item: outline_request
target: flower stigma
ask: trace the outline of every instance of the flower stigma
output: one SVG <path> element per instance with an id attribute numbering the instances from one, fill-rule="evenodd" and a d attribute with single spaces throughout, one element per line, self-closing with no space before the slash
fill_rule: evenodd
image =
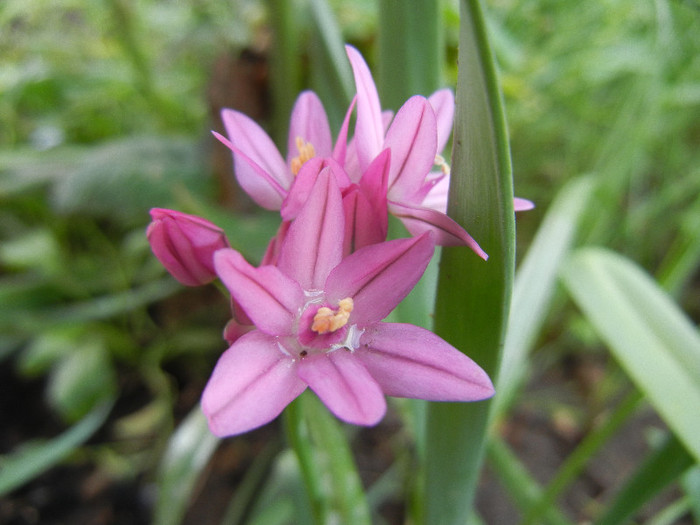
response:
<path id="1" fill-rule="evenodd" d="M 296 145 L 299 155 L 292 158 L 291 163 L 291 171 L 296 177 L 304 163 L 311 159 L 316 155 L 314 146 L 309 142 L 305 142 L 303 138 L 298 135 L 295 140 Z"/>
<path id="2" fill-rule="evenodd" d="M 314 317 L 311 329 L 319 334 L 325 334 L 329 332 L 333 332 L 346 325 L 354 306 L 353 299 L 348 297 L 339 301 L 337 310 L 333 310 L 328 307 L 323 307 L 319 308 Z"/>

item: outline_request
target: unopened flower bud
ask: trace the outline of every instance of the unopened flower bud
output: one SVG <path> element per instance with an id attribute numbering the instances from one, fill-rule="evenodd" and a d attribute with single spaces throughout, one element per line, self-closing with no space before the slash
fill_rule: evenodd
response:
<path id="1" fill-rule="evenodd" d="M 210 222 L 199 217 L 167 209 L 154 208 L 150 212 L 152 221 L 147 230 L 147 236 L 154 254 L 175 279 L 187 286 L 197 286 L 207 284 L 216 278 L 213 262 L 213 255 L 217 250 L 230 247 L 222 229 Z"/>

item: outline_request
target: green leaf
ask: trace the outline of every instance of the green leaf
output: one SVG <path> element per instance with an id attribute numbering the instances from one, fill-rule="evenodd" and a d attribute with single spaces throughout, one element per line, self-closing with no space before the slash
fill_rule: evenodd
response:
<path id="1" fill-rule="evenodd" d="M 175 525 L 180 523 L 190 501 L 190 497 L 195 484 L 216 448 L 220 440 L 212 434 L 200 407 L 196 406 L 183 421 L 169 439 L 167 449 L 163 457 L 158 475 L 158 497 L 154 513 L 154 525 Z"/>
<path id="2" fill-rule="evenodd" d="M 448 214 L 466 228 L 490 256 L 486 263 L 465 247 L 449 247 L 442 250 L 435 319 L 435 332 L 473 358 L 496 381 L 508 317 L 514 267 L 515 235 L 510 154 L 499 86 L 479 0 L 462 0 L 461 5 L 459 63 L 452 171 Z M 426 448 L 426 524 L 461 524 L 469 513 L 481 463 L 491 402 L 468 403 L 434 403 L 429 406 Z"/>
<path id="3" fill-rule="evenodd" d="M 178 137 L 167 137 L 143 136 L 112 141 L 96 147 L 84 156 L 81 168 L 57 181 L 53 193 L 53 200 L 61 213 L 83 213 L 97 217 L 146 223 L 148 210 L 153 207 L 171 207 L 175 201 L 174 192 L 179 188 L 200 192 L 204 191 L 207 179 L 203 175 L 203 163 L 200 158 L 200 148 L 194 140 Z"/>
<path id="4" fill-rule="evenodd" d="M 393 0 L 380 0 L 379 5 L 379 23 L 381 30 L 379 34 L 379 63 L 378 86 L 384 108 L 396 110 L 410 97 L 417 94 L 429 95 L 440 86 L 442 72 L 444 41 L 442 31 L 440 2 L 436 0 L 414 0 L 408 8 L 404 3 Z"/>
<path id="5" fill-rule="evenodd" d="M 683 489 L 690 501 L 691 511 L 697 523 L 700 522 L 700 466 L 696 466 L 687 472 L 683 477 L 681 484 Z"/>
<path id="6" fill-rule="evenodd" d="M 503 414 L 513 399 L 522 383 L 528 369 L 527 356 L 547 316 L 557 280 L 560 266 L 571 249 L 581 216 L 586 207 L 593 188 L 593 181 L 589 178 L 580 178 L 570 182 L 560 191 L 549 209 L 516 274 L 503 356 L 496 391 L 494 413 L 496 417 Z"/>
<path id="7" fill-rule="evenodd" d="M 498 475 L 501 482 L 507 490 L 508 494 L 519 509 L 525 511 L 537 503 L 542 498 L 542 490 L 538 483 L 534 480 L 515 454 L 510 449 L 506 443 L 499 437 L 494 436 L 488 443 L 488 454 L 489 462 Z M 561 525 L 570 523 L 555 507 L 551 505 L 542 516 L 542 523 Z"/>
<path id="8" fill-rule="evenodd" d="M 116 376 L 107 350 L 101 341 L 94 339 L 89 339 L 81 342 L 70 350 L 64 358 L 60 360 L 50 375 L 47 390 L 47 396 L 52 407 L 60 413 L 63 418 L 69 421 L 75 421 L 83 417 L 97 404 L 115 395 L 117 390 Z"/>
<path id="9" fill-rule="evenodd" d="M 606 343 L 622 367 L 693 456 L 700 462 L 700 420 L 697 416 L 697 409 L 700 405 L 700 338 L 695 327 L 650 277 L 627 259 L 603 249 L 588 248 L 577 251 L 563 270 L 563 280 L 573 298 Z"/>
<path id="10" fill-rule="evenodd" d="M 352 71 L 344 49 L 344 41 L 341 30 L 326 0 L 310 0 L 310 14 L 312 25 L 311 36 L 312 40 L 309 50 L 311 65 L 312 86 L 323 102 L 333 129 L 339 129 L 350 101 L 354 95 L 354 85 Z"/>
<path id="11" fill-rule="evenodd" d="M 21 449 L 9 455 L 0 458 L 0 496 L 3 496 L 30 481 L 40 474 L 57 464 L 88 439 L 106 420 L 113 402 L 109 401 L 102 404 L 94 409 L 78 423 L 56 438 L 44 442 L 27 444 Z"/>
<path id="12" fill-rule="evenodd" d="M 694 464 L 693 458 L 682 444 L 676 437 L 671 435 L 667 437 L 663 444 L 651 452 L 641 464 L 608 506 L 603 516 L 596 520 L 596 525 L 614 525 L 623 523 L 645 504 L 649 502 L 653 497 L 671 483 L 677 481 L 679 477 Z"/>
<path id="13" fill-rule="evenodd" d="M 270 57 L 270 79 L 273 107 L 273 116 L 272 135 L 276 143 L 283 151 L 286 147 L 286 135 L 288 131 L 289 119 L 295 100 L 301 88 L 301 75 L 300 44 L 301 34 L 297 9 L 293 0 L 267 0 L 269 20 L 273 33 L 273 45 Z"/>

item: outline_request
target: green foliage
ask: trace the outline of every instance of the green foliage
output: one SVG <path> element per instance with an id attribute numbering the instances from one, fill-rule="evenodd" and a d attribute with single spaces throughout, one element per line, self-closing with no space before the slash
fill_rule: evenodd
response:
<path id="1" fill-rule="evenodd" d="M 224 345 L 219 333 L 230 316 L 228 301 L 210 289 L 187 290 L 172 280 L 153 257 L 144 235 L 150 207 L 175 207 L 222 224 L 236 249 L 259 261 L 280 220 L 275 213 L 234 212 L 219 205 L 209 157 L 216 145 L 209 135 L 211 109 L 207 94 L 219 57 L 248 49 L 271 58 L 268 79 L 274 103 L 265 116 L 278 136 L 285 136 L 289 107 L 301 88 L 317 89 L 337 130 L 353 92 L 352 77 L 341 46 L 346 40 L 361 48 L 377 76 L 385 105 L 395 109 L 407 96 L 457 82 L 457 42 L 462 42 L 459 101 L 450 209 L 492 256 L 487 264 L 459 248 L 443 252 L 438 305 L 431 311 L 438 263 L 395 316 L 435 327 L 497 376 L 495 407 L 433 406 L 396 402 L 399 430 L 379 446 L 392 463 L 373 485 L 359 475 L 346 429 L 309 397 L 288 410 L 289 444 L 271 438 L 236 485 L 221 523 L 369 522 L 382 520 L 379 510 L 386 502 L 406 501 L 406 521 L 430 523 L 473 515 L 464 492 L 475 486 L 479 470 L 465 471 L 465 463 L 478 464 L 484 438 L 489 462 L 525 523 L 619 523 L 636 517 L 657 524 L 700 518 L 699 423 L 700 215 L 700 127 L 700 11 L 692 0 L 574 2 L 497 0 L 483 3 L 483 23 L 465 24 L 456 2 L 425 2 L 410 12 L 398 1 L 294 0 L 275 10 L 276 2 L 199 0 L 195 2 L 108 0 L 100 2 L 3 0 L 0 4 L 0 304 L 0 364 L 24 379 L 41 380 L 53 438 L 28 436 L 0 456 L 0 494 L 8 496 L 60 463 L 92 464 L 98 473 L 121 482 L 148 478 L 158 486 L 155 523 L 179 524 L 206 479 L 218 439 L 210 435 L 197 405 L 198 395 Z M 576 490 L 591 464 L 642 410 L 660 415 L 665 441 L 651 443 L 624 479 L 600 495 L 583 495 L 580 508 L 565 506 L 564 495 Z M 523 453 L 508 427 L 523 410 L 536 412 L 552 428 L 563 410 L 575 436 L 570 453 L 544 485 L 526 468 Z M 541 395 L 541 382 L 573 362 L 597 362 L 600 374 L 578 398 Z M 512 152 L 516 194 L 536 201 L 537 210 L 518 216 L 518 247 L 522 254 L 510 313 L 507 308 L 513 267 L 511 191 L 506 136 Z M 660 509 L 655 495 L 671 485 L 674 490 Z M 510 127 L 505 130 L 498 105 L 501 95 Z M 492 48 L 498 69 L 493 69 L 485 49 Z"/>

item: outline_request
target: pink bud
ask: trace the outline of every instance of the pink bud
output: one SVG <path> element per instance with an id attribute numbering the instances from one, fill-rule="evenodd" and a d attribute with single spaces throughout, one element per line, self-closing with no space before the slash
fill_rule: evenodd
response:
<path id="1" fill-rule="evenodd" d="M 222 229 L 210 222 L 199 217 L 167 209 L 153 208 L 150 212 L 152 221 L 147 230 L 147 236 L 153 252 L 167 270 L 181 283 L 188 286 L 197 286 L 209 283 L 216 277 L 213 262 L 213 255 L 217 250 L 230 247 Z"/>

